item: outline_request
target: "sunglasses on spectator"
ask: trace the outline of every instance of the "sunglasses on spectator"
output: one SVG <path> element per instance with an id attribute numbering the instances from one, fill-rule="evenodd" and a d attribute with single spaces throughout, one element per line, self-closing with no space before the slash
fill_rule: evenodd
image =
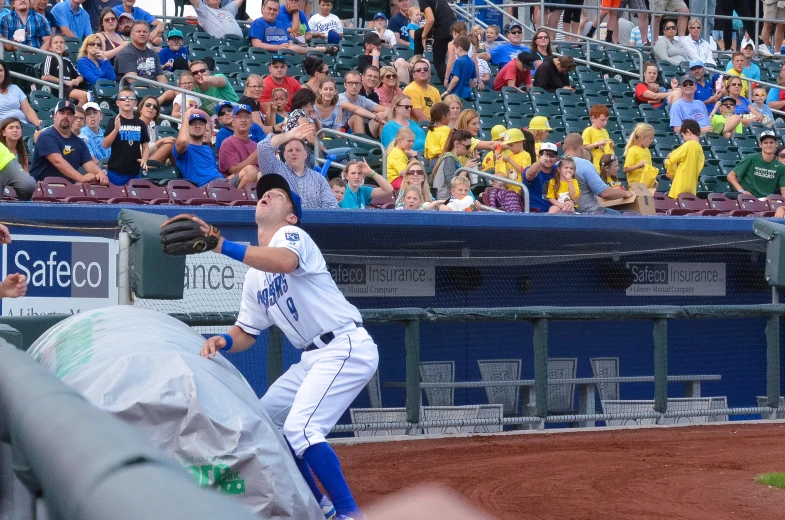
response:
<path id="1" fill-rule="evenodd" d="M 208 72 L 208 70 L 207 68 L 204 68 L 200 69 L 192 71 L 190 72 L 194 75 L 199 75 L 204 74 Z"/>
<path id="2" fill-rule="evenodd" d="M 411 170 L 407 170 L 406 174 L 409 175 L 424 175 L 424 170 L 420 169 L 409 169 Z"/>
<path id="3" fill-rule="evenodd" d="M 536 40 L 546 39 L 550 39 L 549 36 L 545 35 L 541 35 L 536 38 Z"/>
<path id="4" fill-rule="evenodd" d="M 516 31 L 509 31 L 509 34 L 522 34 L 522 31 L 518 30 L 514 30 Z"/>
<path id="5" fill-rule="evenodd" d="M 691 26 L 688 28 L 693 29 L 701 29 L 703 28 L 699 25 L 697 26 Z"/>
<path id="6" fill-rule="evenodd" d="M 157 104 L 149 102 L 145 102 L 143 106 L 146 108 L 152 108 L 158 111 L 159 107 Z"/>
<path id="7" fill-rule="evenodd" d="M 677 27 L 675 26 L 666 26 L 665 25 L 664 30 L 676 30 Z"/>
<path id="8" fill-rule="evenodd" d="M 410 110 L 414 107 L 411 105 L 399 104 L 396 106 L 409 110 Z"/>
<path id="9" fill-rule="evenodd" d="M 735 109 L 735 104 L 727 103 L 725 103 L 721 105 L 725 108 L 731 109 Z"/>
<path id="10" fill-rule="evenodd" d="M 729 83 L 729 86 L 734 87 L 740 87 L 743 85 L 739 82 L 735 82 L 733 83 Z"/>
<path id="11" fill-rule="evenodd" d="M 414 72 L 418 73 L 423 72 L 429 72 L 430 70 L 430 68 L 416 68 L 415 67 Z"/>
<path id="12" fill-rule="evenodd" d="M 690 81 L 685 81 L 680 85 L 685 86 L 694 86 L 695 84 L 694 82 Z"/>
<path id="13" fill-rule="evenodd" d="M 540 155 L 542 157 L 557 158 L 557 154 L 552 153 L 548 152 L 541 152 Z"/>
<path id="14" fill-rule="evenodd" d="M 779 154 L 778 157 L 782 159 L 785 159 L 785 152 L 783 152 Z"/>
<path id="15" fill-rule="evenodd" d="M 393 79 L 397 78 L 397 75 L 391 74 L 386 74 L 382 77 L 385 79 Z"/>
<path id="16" fill-rule="evenodd" d="M 117 101 L 122 101 L 120 102 L 129 101 L 135 101 L 138 99 L 134 96 L 118 96 L 117 99 Z"/>
<path id="17" fill-rule="evenodd" d="M 231 110 L 233 109 L 230 109 L 222 111 L 218 114 L 218 117 L 223 117 L 229 115 L 231 115 L 233 111 Z"/>
<path id="18" fill-rule="evenodd" d="M 115 17 L 107 17 L 102 21 L 107 22 L 113 22 L 117 21 L 117 18 Z"/>
<path id="19" fill-rule="evenodd" d="M 99 47 L 101 46 L 101 42 L 100 41 L 97 41 L 87 44 L 87 47 L 92 47 L 94 46 Z"/>

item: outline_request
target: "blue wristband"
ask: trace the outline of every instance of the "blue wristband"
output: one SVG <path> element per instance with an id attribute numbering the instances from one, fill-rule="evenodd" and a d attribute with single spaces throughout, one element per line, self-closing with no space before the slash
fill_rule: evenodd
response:
<path id="1" fill-rule="evenodd" d="M 228 334 L 220 334 L 219 336 L 224 338 L 226 342 L 226 347 L 225 345 L 224 349 L 228 350 L 232 348 L 233 344 L 233 338 Z"/>
<path id="2" fill-rule="evenodd" d="M 248 246 L 243 244 L 237 243 L 224 239 L 222 244 L 221 253 L 227 256 L 240 262 L 243 262 Z"/>

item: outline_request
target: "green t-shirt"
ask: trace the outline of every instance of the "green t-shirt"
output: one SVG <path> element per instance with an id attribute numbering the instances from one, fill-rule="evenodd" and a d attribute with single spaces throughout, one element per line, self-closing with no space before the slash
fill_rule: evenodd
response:
<path id="1" fill-rule="evenodd" d="M 213 77 L 220 77 L 226 80 L 225 86 L 220 88 L 211 85 L 206 91 L 201 91 L 198 86 L 194 89 L 198 92 L 214 97 L 235 103 L 239 103 L 239 98 L 232 86 L 231 81 L 222 74 L 214 74 Z M 210 115 L 214 114 L 216 103 L 212 101 L 205 101 L 203 100 L 200 108 Z"/>
<path id="2" fill-rule="evenodd" d="M 764 161 L 761 153 L 757 153 L 746 156 L 734 169 L 738 177 L 739 182 L 743 188 L 751 193 L 756 197 L 762 198 L 772 194 L 779 194 L 779 188 L 785 187 L 785 166 L 775 158 L 769 162 Z"/>
<path id="3" fill-rule="evenodd" d="M 715 114 L 711 121 L 712 132 L 722 135 L 726 124 L 726 119 L 723 115 L 719 114 Z M 733 132 L 741 134 L 743 131 L 743 124 L 739 123 Z"/>

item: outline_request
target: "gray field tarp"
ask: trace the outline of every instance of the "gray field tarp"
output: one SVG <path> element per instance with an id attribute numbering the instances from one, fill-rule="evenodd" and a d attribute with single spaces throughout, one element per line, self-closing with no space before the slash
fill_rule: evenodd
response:
<path id="1" fill-rule="evenodd" d="M 80 313 L 52 327 L 31 346 L 30 353 L 41 365 L 84 396 L 96 407 L 109 412 L 138 429 L 160 448 L 181 462 L 199 484 L 216 488 L 235 497 L 251 512 L 268 519 L 322 519 L 323 515 L 294 463 L 284 440 L 263 410 L 254 392 L 239 371 L 220 354 L 208 361 L 198 354 L 205 339 L 180 321 L 155 311 L 129 306 L 116 306 Z"/>

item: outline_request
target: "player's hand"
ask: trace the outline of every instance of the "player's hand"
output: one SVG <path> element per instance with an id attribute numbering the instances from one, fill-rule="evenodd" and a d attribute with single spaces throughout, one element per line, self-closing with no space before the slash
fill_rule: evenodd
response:
<path id="1" fill-rule="evenodd" d="M 0 297 L 17 298 L 25 295 L 27 290 L 27 278 L 20 273 L 15 273 L 13 274 L 9 274 L 0 284 Z"/>
<path id="2" fill-rule="evenodd" d="M 199 355 L 208 359 L 211 357 L 215 356 L 215 354 L 226 346 L 226 340 L 221 336 L 214 336 L 207 339 L 204 343 Z"/>
<path id="3" fill-rule="evenodd" d="M 0 225 L 0 244 L 8 244 L 12 241 L 10 233 L 8 229 L 5 225 L 1 224 Z"/>

